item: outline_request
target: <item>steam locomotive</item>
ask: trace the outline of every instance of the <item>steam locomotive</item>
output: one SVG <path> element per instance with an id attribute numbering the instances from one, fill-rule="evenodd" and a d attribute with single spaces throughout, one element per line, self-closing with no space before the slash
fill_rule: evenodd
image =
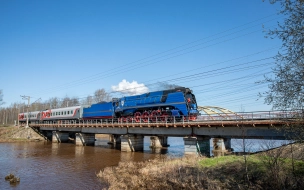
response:
<path id="1" fill-rule="evenodd" d="M 87 106 L 78 106 L 50 109 L 43 111 L 37 111 L 26 113 L 19 113 L 19 120 L 20 124 L 24 124 L 28 118 L 30 124 L 32 122 L 37 123 L 60 123 L 68 121 L 74 123 L 82 123 L 89 120 L 95 122 L 106 122 L 115 119 L 119 122 L 168 122 L 185 120 L 190 121 L 196 120 L 199 112 L 197 109 L 197 105 L 195 96 L 189 88 L 181 87 L 173 89 L 161 91 L 151 92 L 139 95 L 129 96 L 118 98 L 114 98 L 109 102 L 101 102 Z"/>

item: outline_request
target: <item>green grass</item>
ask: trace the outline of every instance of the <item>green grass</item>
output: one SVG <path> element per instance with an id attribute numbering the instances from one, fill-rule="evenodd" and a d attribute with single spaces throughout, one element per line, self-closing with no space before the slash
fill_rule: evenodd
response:
<path id="1" fill-rule="evenodd" d="M 214 167 L 220 165 L 228 164 L 234 162 L 243 160 L 241 159 L 243 158 L 239 156 L 235 156 L 233 155 L 231 156 L 225 156 L 210 158 L 201 160 L 199 163 L 202 167 Z"/>
<path id="2" fill-rule="evenodd" d="M 247 164 L 249 171 L 253 172 L 254 173 L 263 173 L 267 172 L 268 169 L 273 166 L 275 162 L 279 163 L 285 170 L 291 171 L 292 169 L 292 159 L 288 158 L 277 158 L 277 160 L 270 156 L 252 155 L 248 156 L 247 154 Z M 239 156 L 231 155 L 230 156 L 214 157 L 215 158 L 204 159 L 199 161 L 200 166 L 204 168 L 216 168 L 239 167 L 245 164 L 245 161 L 243 156 Z M 294 164 L 295 172 L 298 175 L 304 175 L 304 161 L 302 160 L 294 160 Z"/>

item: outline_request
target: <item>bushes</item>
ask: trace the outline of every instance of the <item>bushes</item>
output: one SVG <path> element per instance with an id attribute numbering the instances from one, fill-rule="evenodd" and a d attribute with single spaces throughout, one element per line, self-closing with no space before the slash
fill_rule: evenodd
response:
<path id="1" fill-rule="evenodd" d="M 208 176 L 206 175 L 198 164 L 198 158 L 184 158 L 182 159 L 176 159 L 174 160 L 168 159 L 164 161 L 155 160 L 151 160 L 144 162 L 134 163 L 136 162 L 122 162 L 116 167 L 110 167 L 106 168 L 97 175 L 99 177 L 105 182 L 109 185 L 109 189 L 199 189 L 214 188 L 218 185 L 216 183 L 208 179 Z"/>

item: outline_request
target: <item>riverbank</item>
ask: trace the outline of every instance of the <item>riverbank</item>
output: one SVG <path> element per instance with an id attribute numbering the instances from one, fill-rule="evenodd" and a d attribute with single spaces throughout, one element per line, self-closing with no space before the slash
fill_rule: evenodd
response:
<path id="1" fill-rule="evenodd" d="M 45 139 L 42 137 L 33 130 L 34 129 L 22 127 L 16 126 L 3 126 L 1 127 L 0 128 L 0 142 L 11 142 L 36 141 L 41 141 Z"/>
<path id="2" fill-rule="evenodd" d="M 120 162 L 117 167 L 108 167 L 96 174 L 102 181 L 108 185 L 108 189 L 304 189 L 304 164 L 303 160 L 298 160 L 287 158 L 283 158 L 279 152 L 286 152 L 278 148 L 260 154 L 240 156 L 232 155 L 228 156 L 211 158 L 205 158 L 193 156 L 176 159 L 165 158 L 143 162 Z M 298 147 L 303 147 L 303 144 L 297 144 Z M 284 149 L 288 149 L 290 145 L 284 147 Z"/>

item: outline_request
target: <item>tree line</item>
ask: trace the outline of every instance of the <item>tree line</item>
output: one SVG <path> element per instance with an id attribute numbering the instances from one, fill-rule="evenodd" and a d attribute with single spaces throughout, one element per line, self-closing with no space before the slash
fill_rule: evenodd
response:
<path id="1" fill-rule="evenodd" d="M 90 95 L 84 98 L 72 97 L 67 96 L 63 98 L 54 97 L 50 98 L 47 100 L 43 101 L 39 100 L 34 100 L 28 107 L 27 103 L 19 102 L 12 103 L 10 106 L 4 107 L 0 107 L 0 125 L 9 125 L 13 124 L 18 121 L 18 114 L 20 113 L 27 112 L 27 107 L 29 111 L 29 112 L 36 111 L 41 111 L 49 109 L 53 109 L 58 108 L 75 106 L 84 105 L 89 105 L 100 102 L 106 101 L 110 101 L 112 97 L 111 97 L 110 93 L 107 92 L 103 89 L 99 89 L 94 92 L 94 95 L 90 96 Z M 3 97 L 3 92 L 4 91 L 0 90 L 0 106 L 4 104 Z"/>

